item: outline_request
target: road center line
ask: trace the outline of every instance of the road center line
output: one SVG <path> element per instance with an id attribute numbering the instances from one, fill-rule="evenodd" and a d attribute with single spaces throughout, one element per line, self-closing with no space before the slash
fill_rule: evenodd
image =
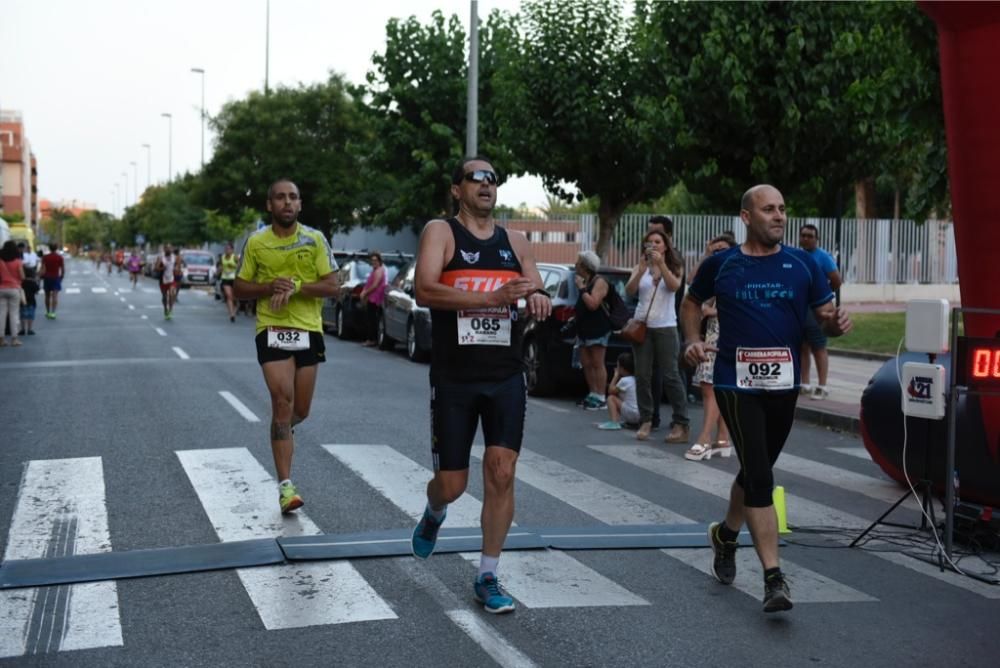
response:
<path id="1" fill-rule="evenodd" d="M 231 393 L 227 391 L 219 391 L 220 396 L 224 399 L 239 413 L 249 422 L 260 422 L 260 419 L 244 404 Z"/>
<path id="2" fill-rule="evenodd" d="M 171 348 L 182 360 L 186 360 L 190 359 L 189 355 L 179 347 L 175 346 Z"/>
<path id="3" fill-rule="evenodd" d="M 155 331 L 161 336 L 167 337 L 167 333 L 161 328 L 156 326 Z"/>

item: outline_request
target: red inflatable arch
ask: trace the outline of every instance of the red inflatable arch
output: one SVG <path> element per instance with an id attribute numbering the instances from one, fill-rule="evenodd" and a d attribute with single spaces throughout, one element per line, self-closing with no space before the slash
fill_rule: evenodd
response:
<path id="1" fill-rule="evenodd" d="M 1000 148 L 1000 2 L 920 2 L 921 9 L 937 23 L 938 31 L 943 103 L 948 149 L 948 163 L 962 305 L 966 307 L 1000 308 Z M 1000 397 L 982 397 L 981 403 L 988 450 L 994 463 L 1000 454 Z M 1000 333 L 1000 317 L 968 314 L 965 318 L 965 331 L 968 336 L 995 337 Z"/>

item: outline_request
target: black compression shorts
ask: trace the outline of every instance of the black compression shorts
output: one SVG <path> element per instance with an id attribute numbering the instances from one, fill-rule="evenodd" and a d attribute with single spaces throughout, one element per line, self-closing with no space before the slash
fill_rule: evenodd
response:
<path id="1" fill-rule="evenodd" d="M 772 505 L 773 481 L 772 468 L 779 455 L 792 428 L 798 391 L 750 393 L 715 387 L 714 392 L 721 413 L 727 426 L 741 465 L 736 481 L 745 491 L 744 504 L 749 507 L 767 507 Z"/>
<path id="2" fill-rule="evenodd" d="M 526 405 L 526 385 L 523 373 L 518 373 L 503 381 L 473 382 L 461 382 L 438 379 L 431 379 L 431 415 L 432 449 L 435 470 L 463 470 L 469 468 L 471 448 L 478 426 L 481 421 L 485 445 L 505 447 L 519 453 L 522 443 Z"/>

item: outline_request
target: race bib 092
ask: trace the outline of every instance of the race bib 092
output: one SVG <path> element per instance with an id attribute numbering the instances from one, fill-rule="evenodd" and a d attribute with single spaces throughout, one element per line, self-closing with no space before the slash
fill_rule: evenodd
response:
<path id="1" fill-rule="evenodd" d="M 748 348 L 738 347 L 736 353 L 736 383 L 738 388 L 770 390 L 790 390 L 794 388 L 794 365 L 791 349 L 787 347 L 765 348 Z"/>

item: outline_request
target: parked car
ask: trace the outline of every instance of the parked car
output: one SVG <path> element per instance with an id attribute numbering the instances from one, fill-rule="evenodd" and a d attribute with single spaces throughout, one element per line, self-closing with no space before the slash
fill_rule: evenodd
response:
<path id="1" fill-rule="evenodd" d="M 363 335 L 365 326 L 365 305 L 360 302 L 360 294 L 373 268 L 368 259 L 368 251 L 358 251 L 338 260 L 339 267 L 338 272 L 339 289 L 336 295 L 325 300 L 322 309 L 323 327 L 345 340 Z M 403 266 L 414 258 L 412 254 L 385 252 L 381 253 L 386 271 L 387 281 L 391 282 Z"/>
<path id="2" fill-rule="evenodd" d="M 574 270 L 572 265 L 538 263 L 538 267 L 545 289 L 552 296 L 553 314 L 542 322 L 526 316 L 523 299 L 519 304 L 519 316 L 526 319 L 522 340 L 522 354 L 527 372 L 527 391 L 534 396 L 551 394 L 562 388 L 574 390 L 584 385 L 582 370 L 572 368 L 572 362 L 575 333 L 566 328 L 575 317 L 575 305 L 580 294 L 573 280 Z M 429 309 L 416 304 L 413 287 L 416 264 L 414 260 L 401 269 L 387 290 L 383 316 L 379 328 L 379 347 L 390 350 L 398 342 L 405 342 L 407 356 L 416 362 L 429 359 L 431 347 L 431 322 Z M 631 270 L 621 268 L 603 267 L 598 272 L 621 296 L 628 309 L 634 313 L 637 300 L 624 292 Z M 632 350 L 630 345 L 613 333 L 607 349 L 606 362 L 611 378 L 618 354 Z"/>
<path id="3" fill-rule="evenodd" d="M 423 362 L 429 360 L 431 348 L 431 330 L 430 309 L 417 305 L 414 292 L 414 284 L 416 260 L 412 260 L 401 268 L 389 285 L 386 292 L 382 317 L 379 323 L 377 343 L 380 349 L 392 350 L 397 342 L 404 342 L 407 356 L 413 362 Z"/>
<path id="4" fill-rule="evenodd" d="M 210 251 L 196 250 L 181 250 L 180 255 L 183 265 L 182 275 L 180 287 L 190 287 L 194 285 L 203 285 L 208 286 L 214 284 L 216 265 L 215 257 Z"/>
<path id="5" fill-rule="evenodd" d="M 552 297 L 552 316 L 544 321 L 528 319 L 522 340 L 522 353 L 527 372 L 527 385 L 529 394 L 536 396 L 554 394 L 558 389 L 575 390 L 584 386 L 583 370 L 572 368 L 572 360 L 575 334 L 565 328 L 575 316 L 575 306 L 580 292 L 573 281 L 574 269 L 572 265 L 537 263 L 545 289 Z M 601 267 L 599 273 L 620 295 L 630 311 L 634 311 L 638 299 L 625 293 L 625 287 L 631 271 L 623 268 Z M 631 351 L 631 346 L 616 334 L 612 334 L 606 353 L 606 364 L 611 378 L 617 357 L 620 353 Z"/>

